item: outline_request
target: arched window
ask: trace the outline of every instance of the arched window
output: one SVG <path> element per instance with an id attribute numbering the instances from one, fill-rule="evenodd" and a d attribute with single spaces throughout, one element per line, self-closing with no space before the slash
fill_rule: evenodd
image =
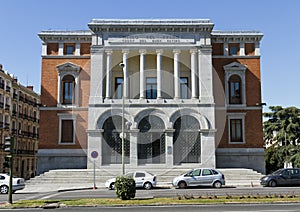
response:
<path id="1" fill-rule="evenodd" d="M 74 97 L 75 79 L 72 75 L 67 75 L 63 77 L 62 82 L 63 101 L 61 102 L 64 104 L 73 104 L 75 101 Z"/>
<path id="2" fill-rule="evenodd" d="M 237 75 L 232 75 L 229 79 L 229 103 L 232 104 L 242 104 L 242 95 L 241 82 L 241 78 Z"/>

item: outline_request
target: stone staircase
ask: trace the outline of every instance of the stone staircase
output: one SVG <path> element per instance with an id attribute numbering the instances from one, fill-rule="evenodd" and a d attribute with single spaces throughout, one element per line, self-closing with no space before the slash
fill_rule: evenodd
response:
<path id="1" fill-rule="evenodd" d="M 65 169 L 63 170 L 53 170 L 44 173 L 36 177 L 26 181 L 26 188 L 22 191 L 33 192 L 41 192 L 54 191 L 74 189 L 94 188 L 94 169 Z M 234 168 L 230 169 L 219 169 L 225 176 L 226 186 L 233 187 L 255 187 L 260 186 L 259 180 L 263 175 L 251 169 Z M 190 165 L 189 168 L 182 166 L 170 169 L 160 168 L 153 169 L 153 166 L 150 172 L 155 173 L 158 179 L 158 186 L 171 186 L 172 179 L 176 176 L 186 172 L 191 169 Z M 111 168 L 107 169 L 95 169 L 95 179 L 96 187 L 104 187 L 105 181 L 108 179 L 121 174 L 120 168 Z M 126 172 L 135 171 L 132 169 L 126 169 Z M 149 166 L 142 170 L 150 170 Z"/>

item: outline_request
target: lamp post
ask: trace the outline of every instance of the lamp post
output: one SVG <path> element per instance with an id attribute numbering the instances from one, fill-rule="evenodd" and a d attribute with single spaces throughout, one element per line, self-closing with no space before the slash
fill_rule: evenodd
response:
<path id="1" fill-rule="evenodd" d="M 125 76 L 124 69 L 125 65 L 124 63 L 120 63 L 119 65 L 122 69 L 123 73 L 123 81 L 122 85 L 123 83 L 122 94 L 122 125 L 121 129 L 122 133 L 121 131 L 122 149 L 122 173 L 124 176 L 125 172 L 125 148 L 124 131 L 124 115 L 125 99 L 125 86 L 124 82 L 125 80 Z"/>

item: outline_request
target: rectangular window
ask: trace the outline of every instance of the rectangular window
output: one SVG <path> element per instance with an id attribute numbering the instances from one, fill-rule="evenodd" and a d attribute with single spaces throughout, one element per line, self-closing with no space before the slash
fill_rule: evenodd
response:
<path id="1" fill-rule="evenodd" d="M 180 86 L 181 98 L 184 99 L 188 99 L 188 78 L 186 77 L 181 77 L 180 80 Z"/>
<path id="2" fill-rule="evenodd" d="M 241 119 L 230 119 L 230 142 L 243 142 L 243 120 Z"/>
<path id="3" fill-rule="evenodd" d="M 61 120 L 61 137 L 60 142 L 63 143 L 74 143 L 74 133 L 73 120 Z"/>
<path id="4" fill-rule="evenodd" d="M 74 51 L 74 45 L 67 45 L 66 48 L 66 55 L 73 55 Z"/>
<path id="5" fill-rule="evenodd" d="M 119 77 L 115 78 L 115 98 L 117 99 L 121 99 L 123 95 L 123 78 Z"/>
<path id="6" fill-rule="evenodd" d="M 146 98 L 149 99 L 156 99 L 157 97 L 157 78 L 153 78 L 149 77 L 150 78 L 146 78 Z"/>
<path id="7" fill-rule="evenodd" d="M 63 85 L 64 92 L 63 93 L 64 97 L 63 95 L 63 104 L 71 104 L 73 103 L 72 99 L 73 101 L 73 86 L 74 88 L 73 82 L 64 82 Z"/>

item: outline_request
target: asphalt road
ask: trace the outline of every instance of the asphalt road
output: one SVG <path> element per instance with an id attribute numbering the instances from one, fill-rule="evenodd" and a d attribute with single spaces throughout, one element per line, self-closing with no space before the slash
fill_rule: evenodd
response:
<path id="1" fill-rule="evenodd" d="M 191 188 L 189 189 L 161 188 L 149 190 L 138 189 L 136 193 L 136 198 L 169 197 L 175 197 L 178 195 L 193 195 L 194 197 L 205 196 L 224 196 L 228 195 L 232 196 L 237 195 L 253 196 L 258 195 L 287 195 L 291 194 L 300 195 L 300 187 L 279 187 L 273 188 L 263 187 L 245 188 L 239 187 L 241 188 L 223 188 L 219 189 L 209 188 Z M 22 190 L 16 192 L 13 196 L 13 201 L 28 199 L 67 199 L 90 198 L 116 198 L 116 194 L 114 190 L 109 190 L 102 188 L 104 189 L 88 190 L 78 190 L 58 192 L 41 193 L 23 193 Z M 0 195 L 0 203 L 6 202 L 8 198 L 8 195 Z"/>
<path id="2" fill-rule="evenodd" d="M 123 207 L 125 206 L 117 207 L 89 207 L 79 208 L 81 207 L 73 208 L 60 208 L 56 211 L 69 212 L 80 212 L 84 211 L 89 212 L 99 212 L 97 211 L 106 212 L 106 211 L 113 212 L 127 212 L 125 211 L 136 212 L 144 211 L 146 212 L 150 211 L 167 212 L 180 212 L 184 211 L 195 212 L 243 212 L 285 212 L 299 212 L 300 204 L 299 203 L 295 204 L 241 204 L 207 205 L 187 205 L 165 206 L 129 206 Z M 29 210 L 22 209 L 22 211 L 33 211 L 31 212 L 40 211 L 45 211 L 45 209 L 27 209 Z M 0 210 L 1 211 L 13 211 L 11 210 Z"/>

